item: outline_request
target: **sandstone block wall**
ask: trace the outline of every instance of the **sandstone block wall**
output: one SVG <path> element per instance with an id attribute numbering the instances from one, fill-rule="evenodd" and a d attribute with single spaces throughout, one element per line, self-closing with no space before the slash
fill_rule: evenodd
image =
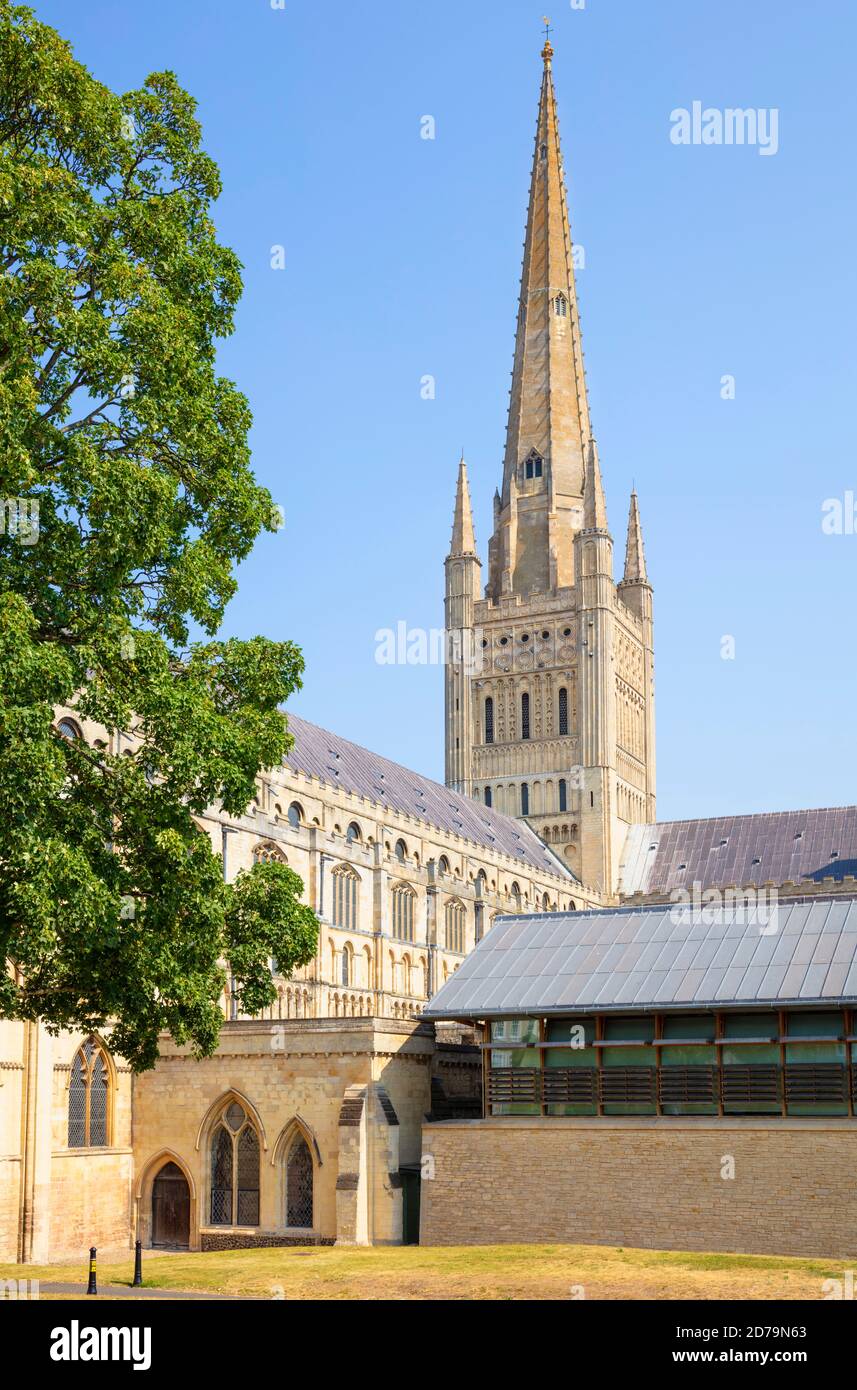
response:
<path id="1" fill-rule="evenodd" d="M 432 1245 L 512 1243 L 576 1243 L 679 1250 L 761 1253 L 850 1259 L 857 1257 L 857 1122 L 850 1120 L 709 1119 L 657 1120 L 514 1119 L 452 1121 L 423 1127 L 423 1153 L 434 1158 L 434 1179 L 422 1181 L 421 1243 Z M 733 1160 L 734 1178 L 725 1176 Z"/>

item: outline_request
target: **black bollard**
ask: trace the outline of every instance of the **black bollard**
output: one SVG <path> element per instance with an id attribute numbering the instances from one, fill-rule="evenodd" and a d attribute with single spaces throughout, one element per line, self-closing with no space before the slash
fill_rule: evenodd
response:
<path id="1" fill-rule="evenodd" d="M 132 1287 L 142 1287 L 143 1283 L 142 1274 L 142 1243 L 138 1239 L 135 1244 L 135 1266 L 133 1283 Z"/>
<path id="2" fill-rule="evenodd" d="M 87 1291 L 87 1295 L 97 1295 L 97 1285 L 96 1262 L 97 1251 L 95 1247 L 90 1247 L 89 1270 L 89 1277 Z"/>

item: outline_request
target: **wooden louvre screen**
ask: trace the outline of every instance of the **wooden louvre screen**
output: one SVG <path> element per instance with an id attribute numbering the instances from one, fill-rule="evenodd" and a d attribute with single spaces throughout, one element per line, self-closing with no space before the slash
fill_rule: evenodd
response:
<path id="1" fill-rule="evenodd" d="M 781 1098 L 780 1069 L 776 1064 L 764 1064 L 760 1065 L 728 1065 L 723 1068 L 721 1074 L 722 1096 L 724 1104 L 757 1103 L 770 1103 L 779 1102 Z"/>
<path id="2" fill-rule="evenodd" d="M 786 1064 L 784 1071 L 786 1100 L 798 1104 L 831 1102 L 840 1104 L 848 1101 L 847 1067 L 840 1063 L 826 1064 Z"/>
<path id="3" fill-rule="evenodd" d="M 538 1068 L 517 1069 L 511 1068 L 491 1068 L 488 1077 L 488 1099 L 490 1104 L 541 1104 L 540 1072 Z"/>
<path id="4" fill-rule="evenodd" d="M 601 1073 L 601 1095 L 603 1104 L 655 1104 L 655 1069 L 650 1067 L 605 1067 Z"/>
<path id="5" fill-rule="evenodd" d="M 659 1097 L 661 1105 L 696 1104 L 718 1104 L 717 1068 L 713 1065 L 661 1066 L 658 1077 Z"/>
<path id="6" fill-rule="evenodd" d="M 546 1068 L 543 1074 L 543 1097 L 545 1105 L 579 1104 L 590 1105 L 597 1105 L 598 1098 L 597 1069 L 578 1066 L 577 1068 Z"/>

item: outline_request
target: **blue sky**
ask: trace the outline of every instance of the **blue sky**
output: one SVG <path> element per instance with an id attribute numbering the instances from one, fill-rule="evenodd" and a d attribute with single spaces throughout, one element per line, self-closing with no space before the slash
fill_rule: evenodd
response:
<path id="1" fill-rule="evenodd" d="M 578 277 L 590 392 L 613 532 L 621 555 L 631 480 L 637 482 L 655 596 L 659 819 L 842 804 L 857 798 L 855 587 L 857 535 L 824 535 L 822 503 L 855 491 L 855 169 L 857 9 L 851 0 L 716 0 L 587 0 L 582 10 L 556 0 L 551 8 L 556 82 L 575 239 L 586 249 L 586 268 Z M 528 180 L 538 96 L 543 5 L 501 0 L 412 2 L 284 0 L 147 0 L 147 4 L 44 0 L 35 11 L 72 41 L 77 57 L 116 91 L 138 86 L 150 71 L 171 68 L 198 100 L 206 147 L 221 166 L 225 189 L 215 211 L 220 235 L 243 259 L 246 286 L 234 337 L 221 346 L 220 363 L 252 402 L 254 468 L 286 512 L 285 530 L 262 539 L 242 572 L 225 631 L 296 639 L 308 659 L 305 689 L 292 706 L 306 717 L 441 780 L 444 772 L 441 669 L 376 665 L 374 633 L 385 626 L 440 627 L 457 458 L 466 449 L 483 560 L 501 465 Z M 751 147 L 672 145 L 669 113 L 694 103 L 779 111 L 779 151 L 770 158 Z M 420 139 L 422 116 L 435 117 L 436 140 Z M 721 378 L 735 376 L 735 400 L 721 399 Z M 285 269 L 270 269 L 273 245 L 285 247 Z M 436 399 L 420 398 L 426 374 L 436 377 Z M 735 638 L 735 660 L 721 658 L 724 636 Z"/>

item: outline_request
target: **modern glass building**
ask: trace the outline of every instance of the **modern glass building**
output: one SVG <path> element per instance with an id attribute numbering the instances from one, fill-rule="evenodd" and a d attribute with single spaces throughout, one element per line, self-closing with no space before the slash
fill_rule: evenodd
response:
<path id="1" fill-rule="evenodd" d="M 706 907 L 677 905 L 501 919 L 428 1005 L 426 1018 L 468 1022 L 482 1032 L 484 1116 L 683 1116 L 854 1117 L 857 1100 L 857 900 L 812 899 Z"/>

